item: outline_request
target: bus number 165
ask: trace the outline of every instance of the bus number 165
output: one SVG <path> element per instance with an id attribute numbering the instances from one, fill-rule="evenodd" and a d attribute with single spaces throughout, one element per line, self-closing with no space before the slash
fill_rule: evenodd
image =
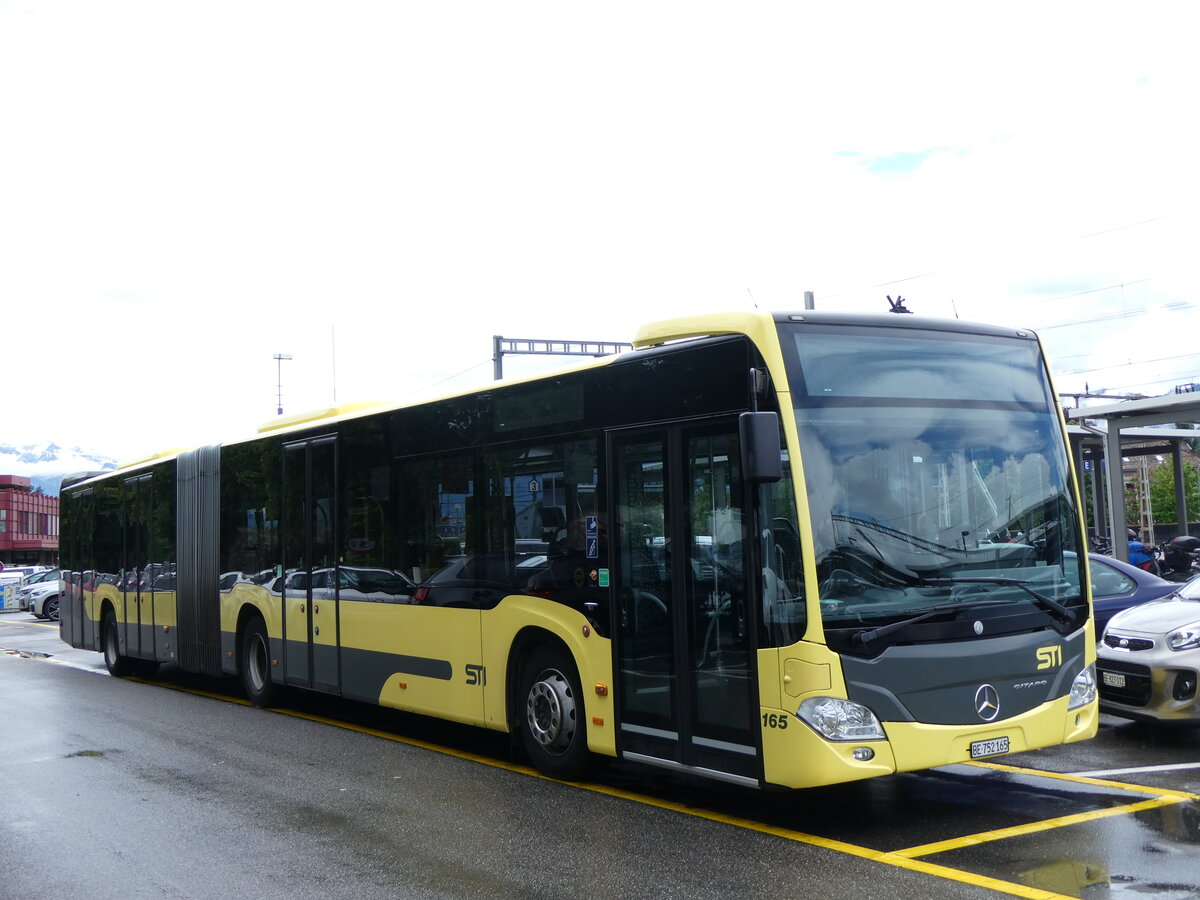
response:
<path id="1" fill-rule="evenodd" d="M 765 713 L 762 717 L 764 728 L 786 729 L 788 726 L 788 714 Z"/>

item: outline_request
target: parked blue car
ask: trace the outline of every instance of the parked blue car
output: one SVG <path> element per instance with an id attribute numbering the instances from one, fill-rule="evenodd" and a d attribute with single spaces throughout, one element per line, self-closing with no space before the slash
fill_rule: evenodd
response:
<path id="1" fill-rule="evenodd" d="M 1089 566 L 1092 585 L 1096 639 L 1101 637 L 1108 622 L 1115 614 L 1131 607 L 1169 595 L 1179 588 L 1180 584 L 1166 580 L 1137 567 L 1104 555 L 1089 553 Z"/>

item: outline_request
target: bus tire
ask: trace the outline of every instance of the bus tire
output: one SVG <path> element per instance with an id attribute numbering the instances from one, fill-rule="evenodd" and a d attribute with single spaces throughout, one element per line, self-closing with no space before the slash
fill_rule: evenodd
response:
<path id="1" fill-rule="evenodd" d="M 120 677 L 130 674 L 132 670 L 132 659 L 120 653 L 120 641 L 114 612 L 110 609 L 106 609 L 102 617 L 101 628 L 101 641 L 105 665 L 110 675 Z"/>
<path id="2" fill-rule="evenodd" d="M 535 767 L 545 775 L 563 779 L 574 779 L 584 775 L 592 761 L 588 748 L 582 694 L 576 669 L 565 651 L 543 645 L 533 649 L 522 670 L 518 699 L 518 715 L 523 744 Z"/>
<path id="3" fill-rule="evenodd" d="M 256 616 L 247 621 L 242 631 L 240 641 L 240 672 L 243 688 L 248 700 L 257 707 L 271 706 L 277 699 L 279 691 L 271 676 L 271 657 L 269 641 L 265 625 L 262 619 Z"/>

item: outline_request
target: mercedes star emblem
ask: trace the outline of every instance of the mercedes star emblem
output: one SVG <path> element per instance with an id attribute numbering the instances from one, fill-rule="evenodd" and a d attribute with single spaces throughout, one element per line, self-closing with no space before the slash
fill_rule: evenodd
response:
<path id="1" fill-rule="evenodd" d="M 999 715 L 999 696 L 996 688 L 989 684 L 983 684 L 978 689 L 975 695 L 975 709 L 979 717 L 985 721 L 993 721 Z"/>

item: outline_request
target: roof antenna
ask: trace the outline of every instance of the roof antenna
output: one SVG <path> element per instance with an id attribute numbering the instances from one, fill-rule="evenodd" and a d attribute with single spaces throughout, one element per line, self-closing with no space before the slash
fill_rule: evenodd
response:
<path id="1" fill-rule="evenodd" d="M 903 297 L 898 295 L 895 301 L 888 294 L 887 299 L 891 307 L 890 312 L 900 314 L 912 314 L 912 311 L 904 307 L 905 301 Z"/>
<path id="2" fill-rule="evenodd" d="M 747 292 L 756 310 L 758 309 L 757 303 L 752 293 L 748 287 Z"/>

